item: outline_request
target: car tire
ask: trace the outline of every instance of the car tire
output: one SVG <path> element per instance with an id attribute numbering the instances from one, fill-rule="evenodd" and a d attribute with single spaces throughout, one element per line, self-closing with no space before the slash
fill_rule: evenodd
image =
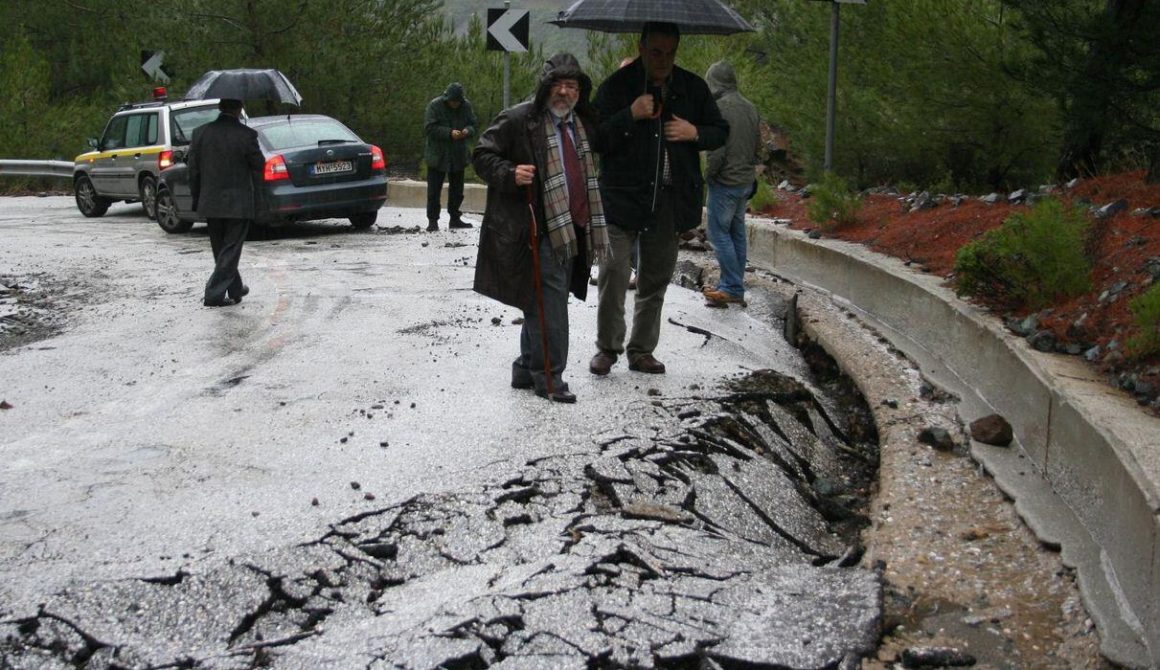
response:
<path id="1" fill-rule="evenodd" d="M 365 229 L 371 227 L 377 221 L 378 210 L 372 212 L 362 213 L 351 216 L 349 219 L 354 228 L 359 229 Z"/>
<path id="2" fill-rule="evenodd" d="M 145 175 L 140 179 L 139 186 L 139 195 L 145 212 L 148 218 L 155 220 L 157 219 L 157 183 L 155 178 L 151 175 Z"/>
<path id="3" fill-rule="evenodd" d="M 157 222 L 164 231 L 171 234 L 178 234 L 187 232 L 193 227 L 193 222 L 181 219 L 173 196 L 166 188 L 157 192 L 155 205 Z"/>
<path id="4" fill-rule="evenodd" d="M 103 216 L 107 211 L 112 201 L 98 195 L 89 177 L 80 175 L 74 182 L 74 194 L 76 203 L 79 210 L 85 217 L 94 218 Z"/>

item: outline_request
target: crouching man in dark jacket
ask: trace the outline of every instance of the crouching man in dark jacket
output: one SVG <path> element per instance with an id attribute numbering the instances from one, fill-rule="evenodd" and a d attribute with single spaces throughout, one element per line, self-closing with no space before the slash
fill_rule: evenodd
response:
<path id="1" fill-rule="evenodd" d="M 592 86 L 573 55 L 557 54 L 546 62 L 532 100 L 502 111 L 481 137 L 472 155 L 475 172 L 488 183 L 487 203 L 480 236 L 474 291 L 524 311 L 519 356 L 512 365 L 511 386 L 522 389 L 534 389 L 537 395 L 559 402 L 576 402 L 563 377 L 568 355 L 569 334 L 567 306 L 569 291 L 582 301 L 586 296 L 591 264 L 607 255 L 609 248 L 591 142 L 597 137 L 595 121 L 588 101 Z M 542 302 L 536 296 L 531 234 L 532 212 L 535 218 Z"/>
<path id="2" fill-rule="evenodd" d="M 613 73 L 599 88 L 594 101 L 600 120 L 598 144 L 601 152 L 600 189 L 608 217 L 612 259 L 601 265 L 598 276 L 599 296 L 597 350 L 589 365 L 592 374 L 607 375 L 621 353 L 626 353 L 630 370 L 656 374 L 665 373 L 665 366 L 652 355 L 659 340 L 664 297 L 676 263 L 679 235 L 699 225 L 704 199 L 704 180 L 700 172 L 699 151 L 716 149 L 725 143 L 729 130 L 707 86 L 699 76 L 674 65 L 680 32 L 674 24 L 650 23 L 645 26 L 639 42 L 639 58 Z M 625 349 L 625 299 L 630 277 L 630 252 L 636 243 L 640 243 L 632 331 Z"/>

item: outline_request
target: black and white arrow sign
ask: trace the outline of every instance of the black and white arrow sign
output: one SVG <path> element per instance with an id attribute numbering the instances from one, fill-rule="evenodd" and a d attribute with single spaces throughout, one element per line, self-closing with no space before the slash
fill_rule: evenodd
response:
<path id="1" fill-rule="evenodd" d="M 141 66 L 144 72 L 152 78 L 163 83 L 169 83 L 170 79 L 169 73 L 165 69 L 162 64 L 165 55 L 163 51 L 153 51 L 141 50 Z"/>
<path id="2" fill-rule="evenodd" d="M 494 50 L 510 52 L 527 52 L 529 45 L 529 10 L 524 9 L 496 8 L 487 8 L 487 50 Z"/>

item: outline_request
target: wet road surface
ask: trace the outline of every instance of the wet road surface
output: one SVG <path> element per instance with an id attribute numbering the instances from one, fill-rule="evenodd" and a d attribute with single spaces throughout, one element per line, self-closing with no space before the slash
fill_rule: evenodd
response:
<path id="1" fill-rule="evenodd" d="M 816 389 L 800 356 L 780 338 L 773 297 L 746 310 L 707 310 L 694 290 L 670 288 L 658 356 L 669 368 L 661 377 L 629 372 L 622 361 L 606 379 L 586 373 L 595 329 L 595 301 L 571 304 L 572 347 L 567 378 L 580 403 L 562 407 L 508 387 L 510 362 L 517 352 L 519 314 L 470 291 L 478 231 L 421 233 L 421 210 L 384 209 L 376 229 L 358 233 L 341 221 L 297 226 L 246 244 L 241 269 L 252 293 L 236 308 L 203 308 L 199 298 L 212 261 L 203 227 L 181 236 L 166 235 L 135 206 L 115 205 L 104 219 L 83 219 L 69 198 L 0 198 L 2 272 L 59 287 L 60 334 L 0 353 L 0 396 L 13 407 L 0 415 L 0 657 L 11 667 L 702 667 L 836 667 L 874 649 L 881 597 L 877 574 L 845 566 L 857 562 L 858 499 L 876 455 L 850 428 L 857 420 Z"/>

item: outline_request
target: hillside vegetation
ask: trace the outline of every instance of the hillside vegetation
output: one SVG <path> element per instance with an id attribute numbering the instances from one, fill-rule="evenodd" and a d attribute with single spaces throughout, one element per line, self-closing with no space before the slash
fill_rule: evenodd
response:
<path id="1" fill-rule="evenodd" d="M 1154 28 L 1160 24 L 1160 3 L 1137 0 L 895 0 L 842 6 L 837 132 L 834 170 L 857 188 L 886 183 L 931 187 L 943 191 L 984 191 L 1045 182 L 1050 178 L 1145 167 L 1155 177 L 1160 147 L 1160 54 Z M 465 0 L 341 0 L 287 3 L 279 0 L 187 0 L 177 3 L 148 3 L 137 0 L 5 0 L 0 13 L 0 158 L 70 158 L 83 149 L 85 138 L 97 135 L 117 103 L 146 99 L 153 85 L 140 69 L 142 50 L 163 50 L 177 96 L 205 70 L 238 67 L 278 67 L 294 81 L 304 97 L 302 111 L 332 114 L 387 150 L 394 163 L 416 164 L 423 144 L 421 121 L 424 104 L 452 80 L 464 82 L 483 124 L 502 106 L 501 54 L 484 50 L 483 11 Z M 727 58 L 737 67 L 743 92 L 757 103 L 765 120 L 786 132 L 810 179 L 819 177 L 824 135 L 831 4 L 798 0 L 736 0 L 731 4 L 759 28 L 757 33 L 727 37 L 685 37 L 677 61 L 699 74 L 717 59 Z M 514 4 L 533 10 L 533 52 L 512 58 L 512 98 L 525 98 L 554 39 L 578 39 L 586 34 L 544 25 L 565 4 L 533 0 Z M 591 34 L 574 45 L 598 81 L 635 49 L 634 37 Z M 251 112 L 292 111 L 269 107 Z"/>

